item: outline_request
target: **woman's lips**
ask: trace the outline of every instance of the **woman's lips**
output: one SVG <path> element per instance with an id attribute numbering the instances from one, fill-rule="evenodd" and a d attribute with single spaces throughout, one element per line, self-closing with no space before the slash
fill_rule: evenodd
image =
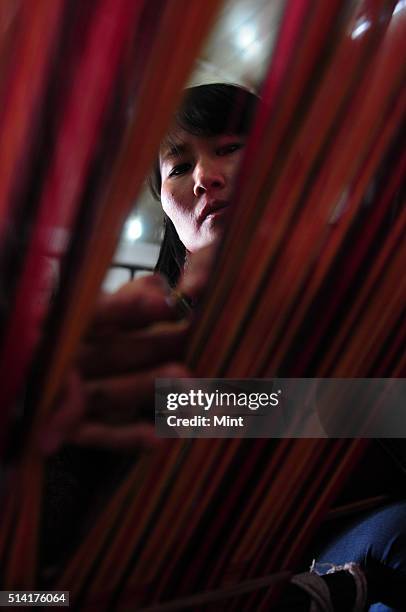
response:
<path id="1" fill-rule="evenodd" d="M 199 216 L 199 219 L 201 223 L 208 219 L 212 219 L 223 216 L 227 211 L 229 207 L 229 202 L 216 200 L 216 201 L 210 203 L 205 206 Z"/>

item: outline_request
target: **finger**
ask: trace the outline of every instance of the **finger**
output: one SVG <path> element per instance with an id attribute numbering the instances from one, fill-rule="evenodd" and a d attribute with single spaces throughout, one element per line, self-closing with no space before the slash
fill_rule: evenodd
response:
<path id="1" fill-rule="evenodd" d="M 133 333 L 128 332 L 119 332 L 106 338 L 101 338 L 97 341 L 82 343 L 76 362 L 82 376 L 89 379 L 93 378 L 110 377 L 121 375 L 163 363 L 180 359 L 183 354 L 190 325 L 185 321 L 175 323 L 154 325 L 147 329 Z"/>
<path id="2" fill-rule="evenodd" d="M 125 329 L 138 329 L 160 320 L 176 320 L 178 316 L 173 300 L 170 296 L 170 289 L 161 275 L 149 275 L 125 284 L 118 292 L 111 294 L 102 294 L 99 299 L 90 328 L 87 333 L 88 337 L 98 336 L 118 327 Z"/>
<path id="3" fill-rule="evenodd" d="M 177 288 L 178 291 L 186 296 L 193 302 L 197 302 L 201 299 L 211 273 L 217 249 L 217 244 L 212 244 L 194 253 L 189 256 L 187 265 Z"/>
<path id="4" fill-rule="evenodd" d="M 54 453 L 67 441 L 79 439 L 81 444 L 85 444 L 87 439 L 95 445 L 103 445 L 105 440 L 107 447 L 112 448 L 110 433 L 118 441 L 126 436 L 118 435 L 117 423 L 121 428 L 123 422 L 133 424 L 125 425 L 124 429 L 132 428 L 128 439 L 135 440 L 138 434 L 138 427 L 142 425 L 147 427 L 147 423 L 139 423 L 134 426 L 134 421 L 147 417 L 153 418 L 154 395 L 156 378 L 182 378 L 192 375 L 182 364 L 170 363 L 153 370 L 143 372 L 133 376 L 107 380 L 85 384 L 74 370 L 70 373 L 61 396 L 59 408 L 48 423 L 42 427 L 38 439 L 39 448 L 47 455 Z M 84 420 L 92 416 L 97 419 L 104 420 L 109 424 L 86 422 L 86 428 L 91 426 L 93 429 L 84 429 Z M 106 429 L 97 430 L 96 425 Z M 122 443 L 117 443 L 115 447 L 120 447 Z"/>
<path id="5" fill-rule="evenodd" d="M 87 401 L 87 420 L 93 420 L 110 425 L 121 425 L 125 423 L 133 423 L 137 420 L 154 419 L 155 379 L 160 378 L 188 378 L 192 374 L 181 364 L 171 363 L 157 368 L 139 372 L 135 375 L 129 375 L 91 381 L 85 384 Z"/>
<path id="6" fill-rule="evenodd" d="M 98 447 L 130 451 L 135 450 L 140 448 L 149 449 L 159 448 L 162 444 L 162 440 L 155 435 L 155 429 L 153 425 L 145 424 L 140 424 L 122 427 L 113 427 L 96 423 L 85 423 L 80 428 L 72 437 L 70 441 L 75 444 L 82 446 Z"/>

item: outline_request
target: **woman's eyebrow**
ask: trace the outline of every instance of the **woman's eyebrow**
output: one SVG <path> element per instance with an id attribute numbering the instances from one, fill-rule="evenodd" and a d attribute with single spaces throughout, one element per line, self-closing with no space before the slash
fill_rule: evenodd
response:
<path id="1" fill-rule="evenodd" d="M 161 155 L 162 162 L 164 162 L 168 160 L 175 159 L 179 157 L 188 151 L 189 147 L 185 144 L 184 143 L 181 143 L 177 144 L 173 144 L 166 148 L 162 156 Z"/>

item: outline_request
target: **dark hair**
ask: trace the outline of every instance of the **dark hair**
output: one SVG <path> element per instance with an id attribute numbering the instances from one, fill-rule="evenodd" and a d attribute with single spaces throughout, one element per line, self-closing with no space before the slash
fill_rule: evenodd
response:
<path id="1" fill-rule="evenodd" d="M 238 86 L 229 84 L 218 83 L 198 86 L 187 89 L 183 101 L 174 118 L 174 126 L 197 136 L 215 136 L 228 133 L 237 135 L 246 134 L 250 127 L 258 97 L 246 89 Z M 157 264 L 155 269 L 166 276 L 171 286 L 175 285 L 184 266 L 186 250 L 177 233 L 172 221 L 165 214 L 164 219 L 165 226 L 163 239 Z M 161 178 L 159 158 L 155 163 L 148 182 L 151 190 L 155 198 L 160 200 L 161 184 Z M 165 139 L 170 141 L 171 133 Z"/>

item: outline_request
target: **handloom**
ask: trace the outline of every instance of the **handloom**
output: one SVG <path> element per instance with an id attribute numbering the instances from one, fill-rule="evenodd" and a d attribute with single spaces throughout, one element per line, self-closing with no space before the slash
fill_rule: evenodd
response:
<path id="1" fill-rule="evenodd" d="M 1 446 L 4 465 L 0 554 L 4 589 L 69 589 L 75 609 L 147 609 L 199 594 L 237 588 L 236 594 L 211 609 L 264 610 L 274 606 L 310 544 L 311 538 L 368 445 L 368 439 L 264 439 L 166 440 L 158 453 L 138 459 L 102 509 L 96 510 L 92 527 L 49 581 L 38 562 L 39 530 L 42 504 L 43 458 L 36 445 L 39 428 L 52 407 L 64 375 L 87 324 L 122 227 L 169 124 L 201 44 L 221 4 L 219 0 L 98 0 L 92 3 L 3 0 L 1 9 L 2 97 L 0 165 L 1 299 Z M 406 9 L 402 0 L 288 0 L 260 95 L 261 100 L 248 143 L 235 194 L 233 222 L 220 247 L 204 302 L 200 305 L 188 352 L 188 362 L 199 377 L 252 378 L 266 377 L 394 378 L 403 376 L 405 365 L 404 283 L 406 214 L 400 193 L 406 165 L 401 139 L 406 103 L 405 74 Z M 49 304 L 40 299 L 46 257 L 58 261 L 60 271 L 54 299 Z M 254 581 L 274 574 L 278 579 L 265 588 Z M 238 584 L 252 584 L 253 591 L 238 593 Z M 347 418 L 362 418 L 355 408 Z M 22 400 L 26 387 L 31 397 Z"/>

